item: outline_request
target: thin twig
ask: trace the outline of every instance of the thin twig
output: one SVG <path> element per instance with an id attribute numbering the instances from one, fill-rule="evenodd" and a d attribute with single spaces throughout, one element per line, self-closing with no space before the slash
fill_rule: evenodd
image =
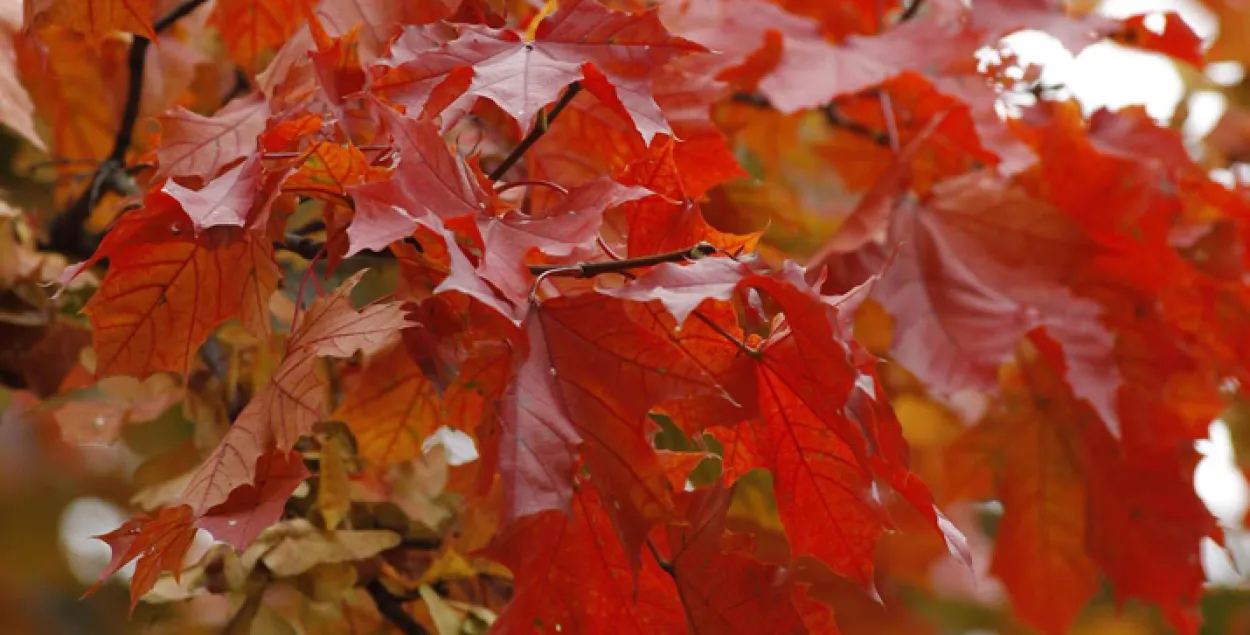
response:
<path id="1" fill-rule="evenodd" d="M 313 260 L 326 245 L 326 243 L 300 234 L 324 228 L 316 228 L 312 222 L 294 232 L 287 232 L 282 241 L 274 241 L 272 244 L 274 248 L 295 254 L 307 260 Z M 354 255 L 353 259 L 395 260 L 395 255 L 389 251 L 376 252 L 368 251 L 363 251 Z M 409 237 L 404 240 L 420 252 L 424 251 L 423 247 L 415 238 Z M 308 229 L 311 225 L 315 229 Z"/>
<path id="2" fill-rule="evenodd" d="M 875 143 L 884 147 L 888 147 L 890 143 L 888 135 L 845 117 L 837 109 L 832 102 L 822 108 L 826 121 L 831 126 L 841 128 L 867 138 Z M 734 93 L 731 98 L 735 102 L 762 108 L 773 108 L 772 104 L 765 96 L 755 93 Z"/>
<path id="3" fill-rule="evenodd" d="M 193 12 L 208 0 L 189 0 L 176 7 L 164 16 L 156 20 L 153 25 L 153 30 L 158 34 L 172 27 L 177 21 Z"/>
<path id="4" fill-rule="evenodd" d="M 924 0 L 913 0 L 911 2 L 900 16 L 898 20 L 899 23 L 905 22 L 917 16 L 924 3 Z"/>
<path id="5" fill-rule="evenodd" d="M 674 565 L 661 555 L 658 549 L 649 538 L 646 543 L 652 555 L 661 569 L 667 574 L 675 580 L 676 580 L 676 573 Z"/>
<path id="6" fill-rule="evenodd" d="M 326 230 L 327 227 L 323 219 L 318 218 L 310 221 L 299 227 L 291 230 L 294 234 L 302 236 Z"/>
<path id="7" fill-rule="evenodd" d="M 722 327 L 696 309 L 691 315 L 697 318 L 724 338 L 734 344 L 741 351 L 745 354 L 754 357 L 760 355 L 759 351 L 748 346 L 740 339 L 728 332 Z"/>
<path id="8" fill-rule="evenodd" d="M 898 128 L 891 97 L 887 91 L 883 89 L 878 89 L 877 92 L 879 98 L 879 102 L 886 125 L 887 135 L 891 150 L 897 154 L 900 148 Z"/>
<path id="9" fill-rule="evenodd" d="M 559 184 L 545 180 L 530 180 L 519 180 L 498 184 L 495 189 L 495 194 L 500 194 L 513 188 L 525 186 L 540 186 L 549 188 L 558 192 L 562 195 L 568 195 L 568 190 Z"/>
<path id="10" fill-rule="evenodd" d="M 147 37 L 134 35 L 127 58 L 128 84 L 126 100 L 110 153 L 96 170 L 90 183 L 73 203 L 50 222 L 48 248 L 74 257 L 87 258 L 95 251 L 95 237 L 87 235 L 84 226 L 96 204 L 104 194 L 113 193 L 125 196 L 137 194 L 139 189 L 125 168 L 126 155 L 130 147 L 140 111 L 143 89 L 146 54 L 151 42 Z M 188 0 L 155 22 L 152 29 L 159 34 L 206 2 L 206 0 Z"/>
<path id="11" fill-rule="evenodd" d="M 608 273 L 622 273 L 632 269 L 670 262 L 678 262 L 698 259 L 715 254 L 717 250 L 712 244 L 700 243 L 686 249 L 658 254 L 617 260 L 568 264 L 544 265 L 529 265 L 528 269 L 534 276 L 559 276 L 581 278 L 589 278 Z"/>
<path id="12" fill-rule="evenodd" d="M 389 622 L 405 635 L 430 635 L 429 631 L 412 617 L 403 606 L 403 602 L 398 598 L 390 593 L 379 580 L 373 580 L 366 586 L 366 590 L 377 606 L 380 614 Z"/>
<path id="13" fill-rule="evenodd" d="M 526 151 L 544 135 L 550 125 L 579 92 L 582 88 L 580 82 L 573 82 L 568 87 L 549 113 L 540 116 L 524 139 L 518 144 L 499 166 L 494 169 L 489 175 L 490 179 L 496 181 L 502 178 L 515 163 L 520 160 Z"/>
<path id="14" fill-rule="evenodd" d="M 841 128 L 867 138 L 876 144 L 885 147 L 891 146 L 889 136 L 843 116 L 834 104 L 830 103 L 822 109 L 827 123 L 831 126 Z"/>
<path id="15" fill-rule="evenodd" d="M 744 93 L 741 92 L 732 94 L 732 101 L 762 108 L 773 108 L 771 103 L 765 96 L 755 93 Z"/>
<path id="16" fill-rule="evenodd" d="M 284 235 L 284 240 L 280 242 L 275 241 L 273 245 L 276 249 L 280 249 L 294 253 L 302 257 L 307 260 L 312 260 L 320 253 L 324 246 L 324 243 L 295 233 L 288 233 Z"/>

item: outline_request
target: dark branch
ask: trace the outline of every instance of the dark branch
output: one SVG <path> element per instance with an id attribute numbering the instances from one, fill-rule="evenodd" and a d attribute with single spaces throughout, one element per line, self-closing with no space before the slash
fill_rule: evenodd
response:
<path id="1" fill-rule="evenodd" d="M 898 20 L 899 23 L 905 22 L 917 16 L 924 3 L 924 0 L 913 0 L 911 2 L 900 16 Z"/>
<path id="2" fill-rule="evenodd" d="M 875 130 L 858 122 L 847 118 L 840 113 L 832 102 L 822 108 L 827 123 L 831 126 L 843 129 L 864 137 L 876 144 L 885 147 L 890 146 L 890 139 L 888 134 Z M 773 108 L 772 104 L 765 96 L 754 93 L 734 93 L 730 99 L 735 102 L 762 108 Z"/>
<path id="3" fill-rule="evenodd" d="M 688 249 L 640 257 L 609 261 L 580 263 L 564 265 L 529 265 L 528 270 L 535 276 L 544 275 L 588 278 L 607 273 L 622 273 L 632 269 L 664 263 L 698 259 L 714 254 L 717 250 L 712 244 L 700 243 Z"/>
<path id="4" fill-rule="evenodd" d="M 126 154 L 130 146 L 140 110 L 144 78 L 146 53 L 152 42 L 144 37 L 136 36 L 131 45 L 128 58 L 129 81 L 127 96 L 120 125 L 116 133 L 112 150 L 107 160 L 124 163 Z"/>
<path id="5" fill-rule="evenodd" d="M 656 561 L 659 567 L 668 575 L 676 581 L 677 577 L 674 565 L 660 554 L 658 549 L 651 540 L 647 539 L 646 543 L 653 557 Z"/>
<path id="6" fill-rule="evenodd" d="M 154 31 L 159 34 L 173 26 L 177 21 L 193 12 L 208 0 L 189 0 L 176 7 L 164 16 L 156 20 L 153 25 Z"/>
<path id="7" fill-rule="evenodd" d="M 296 233 L 286 233 L 283 242 L 274 242 L 273 245 L 276 249 L 282 249 L 296 254 L 307 260 L 312 260 L 319 254 L 324 244 L 321 242 Z"/>
<path id="8" fill-rule="evenodd" d="M 890 135 L 873 129 L 853 120 L 849 119 L 842 115 L 834 104 L 830 103 L 823 107 L 823 113 L 827 123 L 831 126 L 843 129 L 866 138 L 878 145 L 888 148 L 891 144 Z"/>
<path id="9" fill-rule="evenodd" d="M 272 243 L 274 248 L 290 252 L 310 261 L 315 259 L 326 243 L 300 234 L 309 231 L 306 227 L 296 231 L 286 233 L 282 241 L 276 241 Z M 370 258 L 378 260 L 392 260 L 396 257 L 390 250 L 381 252 L 363 252 L 356 254 L 353 258 Z M 414 238 L 410 237 L 404 240 L 419 251 L 424 251 L 422 245 Z"/>
<path id="10" fill-rule="evenodd" d="M 130 147 L 140 111 L 143 89 L 146 53 L 152 42 L 145 37 L 135 34 L 127 58 L 128 88 L 121 118 L 110 153 L 97 169 L 88 186 L 68 208 L 52 220 L 49 227 L 49 241 L 45 247 L 78 258 L 87 258 L 95 251 L 96 239 L 85 232 L 85 224 L 97 202 L 106 194 L 111 193 L 127 196 L 139 193 L 139 189 L 126 169 L 125 158 Z M 180 19 L 204 4 L 207 0 L 188 0 L 154 22 L 153 29 L 158 33 L 168 29 Z"/>
<path id="11" fill-rule="evenodd" d="M 749 356 L 754 357 L 760 357 L 762 353 L 750 347 L 740 339 L 730 333 L 721 326 L 696 309 L 692 315 L 698 319 L 725 339 L 735 345 L 740 351 Z"/>
<path id="12" fill-rule="evenodd" d="M 764 96 L 757 93 L 747 93 L 739 92 L 732 95 L 732 100 L 736 102 L 754 106 L 759 108 L 772 109 L 772 103 Z"/>
<path id="13" fill-rule="evenodd" d="M 582 88 L 580 82 L 573 82 L 568 87 L 549 113 L 540 116 L 524 139 L 518 144 L 499 166 L 494 169 L 489 175 L 490 179 L 497 181 L 502 178 L 515 163 L 520 160 L 526 151 L 544 135 L 550 125 L 579 92 Z"/>
<path id="14" fill-rule="evenodd" d="M 429 631 L 413 618 L 404 607 L 401 599 L 391 594 L 379 580 L 374 580 L 367 585 L 366 590 L 377 606 L 380 614 L 389 622 L 405 635 L 430 635 Z"/>

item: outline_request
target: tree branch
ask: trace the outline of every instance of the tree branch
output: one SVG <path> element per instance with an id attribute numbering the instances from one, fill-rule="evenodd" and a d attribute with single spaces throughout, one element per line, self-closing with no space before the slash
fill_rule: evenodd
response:
<path id="1" fill-rule="evenodd" d="M 924 0 L 912 0 L 905 10 L 900 16 L 898 20 L 899 23 L 905 22 L 917 16 L 924 3 Z"/>
<path id="2" fill-rule="evenodd" d="M 609 261 L 580 263 L 561 265 L 529 265 L 528 269 L 532 275 L 538 276 L 542 275 L 587 278 L 609 273 L 621 273 L 632 269 L 664 263 L 699 259 L 716 253 L 717 248 L 708 243 L 700 243 L 687 249 L 640 257 Z"/>
<path id="3" fill-rule="evenodd" d="M 823 106 L 822 111 L 827 123 L 831 126 L 843 129 L 864 137 L 876 144 L 885 147 L 890 146 L 890 140 L 887 134 L 873 129 L 853 120 L 847 118 L 838 111 L 834 101 Z M 731 98 L 735 102 L 762 108 L 772 108 L 770 101 L 762 95 L 754 93 L 734 93 Z"/>
<path id="4" fill-rule="evenodd" d="M 490 179 L 496 181 L 502 178 L 515 163 L 523 156 L 526 151 L 544 135 L 549 126 L 572 100 L 582 89 L 580 82 L 573 82 L 568 87 L 549 113 L 540 116 L 524 139 L 517 145 L 498 167 L 489 174 Z"/>
<path id="5" fill-rule="evenodd" d="M 646 543 L 653 557 L 656 561 L 658 566 L 668 575 L 676 581 L 677 579 L 675 568 L 672 563 L 662 556 L 658 549 L 649 538 Z"/>
<path id="6" fill-rule="evenodd" d="M 121 118 L 110 153 L 97 169 L 87 187 L 68 208 L 53 219 L 49 226 L 49 240 L 46 248 L 79 258 L 88 258 L 95 250 L 95 238 L 86 233 L 84 226 L 100 197 L 110 192 L 125 196 L 139 193 L 139 189 L 126 169 L 125 158 L 131 144 L 140 109 L 143 90 L 146 54 L 151 42 L 148 38 L 134 34 L 127 58 L 128 88 Z M 154 22 L 153 29 L 158 33 L 167 30 L 179 20 L 204 4 L 207 0 L 188 0 Z"/>
<path id="7" fill-rule="evenodd" d="M 822 108 L 825 119 L 830 126 L 840 128 L 864 137 L 876 144 L 885 147 L 890 147 L 891 141 L 888 134 L 875 130 L 842 115 L 833 103 L 829 103 Z"/>
<path id="8" fill-rule="evenodd" d="M 179 20 L 188 15 L 207 2 L 207 0 L 189 0 L 176 7 L 164 16 L 156 20 L 153 25 L 153 30 L 159 34 L 171 27 Z"/>
<path id="9" fill-rule="evenodd" d="M 430 635 L 429 631 L 412 617 L 403 606 L 403 601 L 391 594 L 379 580 L 374 580 L 366 586 L 366 590 L 377 606 L 380 614 L 389 622 L 405 635 Z"/>

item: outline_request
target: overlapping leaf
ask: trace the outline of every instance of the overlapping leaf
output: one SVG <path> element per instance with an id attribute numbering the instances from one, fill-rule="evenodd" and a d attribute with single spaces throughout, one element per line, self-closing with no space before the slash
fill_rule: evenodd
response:
<path id="1" fill-rule="evenodd" d="M 228 501 L 232 492 L 241 487 L 257 487 L 258 463 L 272 450 L 283 452 L 291 449 L 299 437 L 310 432 L 314 423 L 324 415 L 324 378 L 317 376 L 314 360 L 322 356 L 346 357 L 358 351 L 373 351 L 391 339 L 408 323 L 400 304 L 372 304 L 357 311 L 352 308 L 349 295 L 363 271 L 314 303 L 304 315 L 287 344 L 286 355 L 270 381 L 253 397 L 216 448 L 193 475 L 181 498 L 201 515 Z"/>
<path id="2" fill-rule="evenodd" d="M 461 27 L 460 37 L 439 48 L 425 36 L 406 37 L 402 61 L 392 62 L 394 68 L 378 82 L 392 93 L 404 84 L 405 106 L 419 112 L 436 86 L 435 81 L 457 82 L 451 75 L 463 68 L 473 69 L 468 85 L 460 88 L 470 94 L 491 99 L 527 130 L 545 106 L 554 101 L 565 86 L 585 78 L 587 89 L 628 115 L 646 142 L 658 133 L 671 131 L 651 92 L 650 81 L 657 68 L 673 57 L 701 50 L 699 46 L 668 34 L 653 12 L 636 16 L 612 11 L 593 1 L 563 2 L 558 11 L 538 25 L 532 42 L 513 30 L 497 30 L 471 25 Z M 587 75 L 582 68 L 592 63 L 596 73 Z"/>
<path id="3" fill-rule="evenodd" d="M 145 377 L 160 370 L 185 374 L 200 345 L 216 327 L 230 318 L 239 318 L 260 334 L 268 329 L 268 300 L 277 284 L 277 270 L 269 243 L 245 230 L 223 228 L 196 235 L 188 218 L 168 196 L 158 193 L 148 199 L 148 208 L 128 215 L 104 242 L 92 260 L 108 257 L 111 269 L 83 311 L 92 319 L 98 376 L 127 375 Z"/>

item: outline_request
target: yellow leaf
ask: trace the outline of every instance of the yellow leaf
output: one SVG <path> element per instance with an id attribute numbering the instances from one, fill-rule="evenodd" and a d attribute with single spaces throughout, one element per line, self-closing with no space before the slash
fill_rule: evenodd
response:
<path id="1" fill-rule="evenodd" d="M 934 448 L 944 446 L 960 435 L 963 430 L 961 423 L 949 409 L 921 395 L 913 394 L 903 394 L 894 399 L 893 405 L 907 441 L 915 448 Z"/>
<path id="2" fill-rule="evenodd" d="M 447 581 L 471 578 L 478 574 L 474 566 L 455 550 L 447 550 L 438 555 L 435 561 L 425 570 L 420 579 L 419 583 L 423 585 L 433 584 L 438 581 Z"/>
<path id="3" fill-rule="evenodd" d="M 420 595 L 429 611 L 432 620 L 439 635 L 457 635 L 461 632 L 463 618 L 453 609 L 430 586 L 424 585 L 419 588 Z"/>
<path id="4" fill-rule="evenodd" d="M 336 438 L 331 437 L 326 439 L 321 450 L 320 475 L 317 504 L 325 523 L 326 528 L 332 530 L 337 529 L 346 517 L 350 509 L 349 482 L 344 456 L 344 450 Z"/>

